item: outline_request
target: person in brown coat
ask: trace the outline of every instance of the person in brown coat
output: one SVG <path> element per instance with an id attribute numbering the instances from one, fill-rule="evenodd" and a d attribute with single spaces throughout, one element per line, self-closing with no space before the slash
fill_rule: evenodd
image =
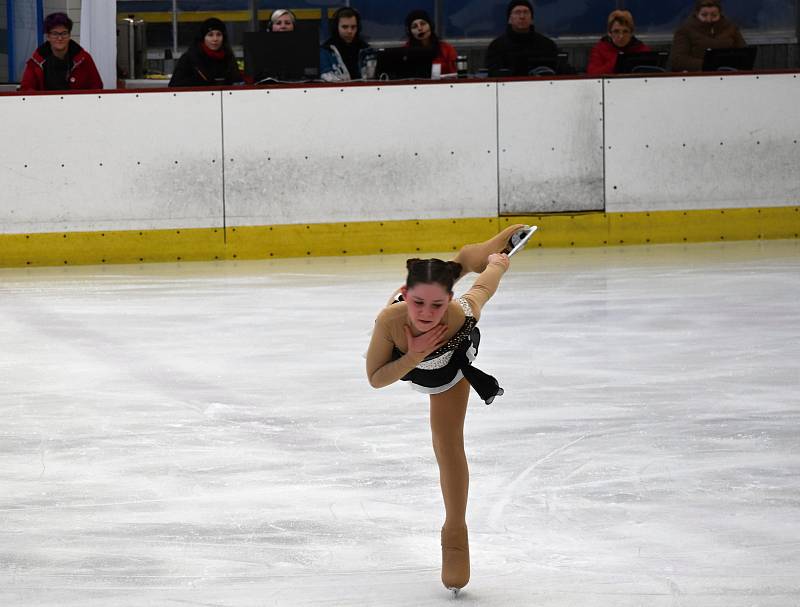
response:
<path id="1" fill-rule="evenodd" d="M 738 27 L 722 14 L 721 0 L 696 0 L 693 13 L 689 17 L 674 34 L 671 56 L 671 63 L 673 71 L 702 71 L 703 60 L 706 49 L 733 48 L 743 48 L 747 45 Z"/>

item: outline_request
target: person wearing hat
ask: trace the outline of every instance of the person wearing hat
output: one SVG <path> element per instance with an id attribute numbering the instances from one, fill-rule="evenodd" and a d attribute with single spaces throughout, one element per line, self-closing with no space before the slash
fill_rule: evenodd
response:
<path id="1" fill-rule="evenodd" d="M 534 57 L 542 58 L 547 57 L 558 57 L 558 47 L 551 39 L 537 32 L 533 25 L 533 5 L 527 0 L 512 0 L 507 6 L 507 28 L 504 34 L 492 41 L 487 52 L 487 68 L 491 76 L 505 75 L 522 76 L 528 75 L 529 67 L 527 59 Z"/>
<path id="2" fill-rule="evenodd" d="M 27 61 L 19 89 L 23 91 L 102 89 L 103 83 L 92 58 L 83 48 L 71 39 L 73 22 L 65 13 L 57 12 L 47 16 L 44 21 L 44 29 L 46 36 L 46 41 L 34 51 L 33 55 Z"/>
<path id="3" fill-rule="evenodd" d="M 230 85 L 243 82 L 243 78 L 237 64 L 233 51 L 229 42 L 225 24 L 217 18 L 209 18 L 202 23 L 193 43 L 181 57 L 176 65 L 169 87 L 197 87 L 221 85 Z"/>
<path id="4" fill-rule="evenodd" d="M 433 64 L 441 65 L 441 74 L 456 74 L 457 51 L 453 46 L 439 39 L 435 32 L 435 26 L 428 13 L 423 10 L 413 10 L 406 16 L 405 25 L 407 37 L 406 47 L 430 49 L 434 54 Z"/>
<path id="5" fill-rule="evenodd" d="M 625 10 L 614 10 L 609 16 L 607 22 L 607 34 L 592 48 L 587 69 L 587 74 L 591 75 L 610 74 L 615 72 L 618 59 L 620 54 L 650 52 L 651 48 L 634 36 L 634 20 L 632 14 Z"/>
<path id="6" fill-rule="evenodd" d="M 350 7 L 343 7 L 336 10 L 330 20 L 329 25 L 331 36 L 322 44 L 320 52 L 320 78 L 325 81 L 348 81 L 361 79 L 361 55 L 364 50 L 370 48 L 369 44 L 363 40 L 362 34 L 360 13 L 355 9 Z"/>
<path id="7" fill-rule="evenodd" d="M 290 9 L 280 9 L 274 10 L 267 25 L 268 30 L 272 32 L 289 32 L 295 30 L 296 17 Z"/>
<path id="8" fill-rule="evenodd" d="M 733 22 L 726 18 L 722 11 L 721 0 L 696 0 L 693 12 L 675 33 L 671 53 L 671 66 L 674 71 L 702 71 L 705 49 L 736 48 L 743 48 L 747 45 L 739 29 Z"/>

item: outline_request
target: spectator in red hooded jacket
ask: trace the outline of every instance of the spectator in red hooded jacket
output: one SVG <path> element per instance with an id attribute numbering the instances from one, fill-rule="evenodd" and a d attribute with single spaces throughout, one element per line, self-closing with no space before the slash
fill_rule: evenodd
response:
<path id="1" fill-rule="evenodd" d="M 632 15 L 629 11 L 621 10 L 615 10 L 608 16 L 607 27 L 608 35 L 604 36 L 591 50 L 589 62 L 587 69 L 587 74 L 593 75 L 614 73 L 618 58 L 620 53 L 635 53 L 650 52 L 652 49 L 634 36 L 634 20 Z"/>
<path id="2" fill-rule="evenodd" d="M 27 62 L 20 87 L 20 91 L 50 91 L 85 89 L 103 89 L 103 83 L 92 58 L 83 48 L 71 39 L 73 22 L 65 13 L 57 12 L 47 16 L 43 22 L 47 41 L 38 48 Z"/>

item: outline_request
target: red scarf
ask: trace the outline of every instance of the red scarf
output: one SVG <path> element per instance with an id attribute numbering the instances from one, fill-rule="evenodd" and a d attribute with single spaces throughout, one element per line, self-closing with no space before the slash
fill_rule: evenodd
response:
<path id="1" fill-rule="evenodd" d="M 219 50 L 215 51 L 207 47 L 204 41 L 201 45 L 201 50 L 209 57 L 216 60 L 221 60 L 225 58 L 225 50 L 223 46 Z"/>

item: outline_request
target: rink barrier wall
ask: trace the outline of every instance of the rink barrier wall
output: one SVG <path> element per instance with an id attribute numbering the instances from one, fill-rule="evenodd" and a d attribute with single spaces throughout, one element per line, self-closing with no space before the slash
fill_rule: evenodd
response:
<path id="1" fill-rule="evenodd" d="M 665 78 L 622 78 L 605 80 L 605 162 L 606 212 L 618 212 L 650 210 L 709 209 L 792 205 L 800 201 L 800 180 L 797 169 L 800 164 L 800 79 L 797 74 L 744 74 L 733 77 L 717 76 L 695 77 L 676 75 Z"/>
<path id="2" fill-rule="evenodd" d="M 590 246 L 797 237 L 799 226 L 800 113 L 791 110 L 800 102 L 800 81 L 796 74 L 740 75 L 719 76 L 455 82 L 284 87 L 261 89 L 114 92 L 54 95 L 0 95 L 0 138 L 15 144 L 0 147 L 0 266 L 229 259 L 445 251 L 484 237 L 511 221 L 540 224 L 539 246 Z"/>
<path id="3" fill-rule="evenodd" d="M 591 247 L 770 239 L 797 239 L 800 235 L 800 206 L 796 207 L 624 213 L 593 213 L 530 215 L 483 218 L 284 225 L 211 229 L 90 232 L 14 235 L 0 235 L 0 267 L 122 264 L 131 263 L 263 259 L 292 257 L 435 253 L 455 251 L 465 244 L 486 239 L 512 223 L 536 224 L 540 228 L 529 247 Z"/>
<path id="4" fill-rule="evenodd" d="M 485 217 L 497 215 L 497 104 L 495 83 L 470 82 L 444 85 L 370 86 L 238 90 L 224 92 L 225 226 L 236 226 Z"/>

